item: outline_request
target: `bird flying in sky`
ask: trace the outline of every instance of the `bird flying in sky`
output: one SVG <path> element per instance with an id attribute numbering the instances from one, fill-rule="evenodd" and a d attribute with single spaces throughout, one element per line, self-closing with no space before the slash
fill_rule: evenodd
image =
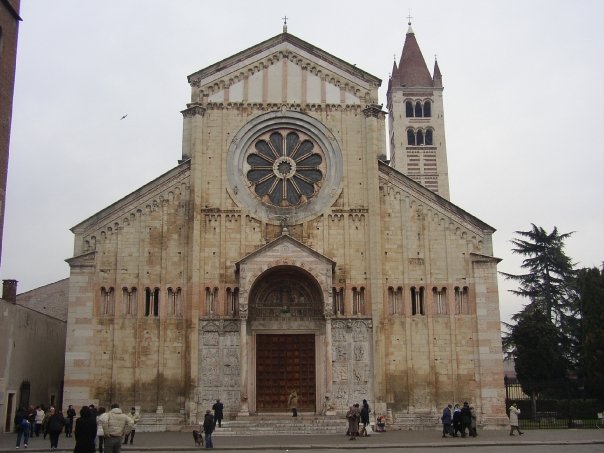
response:
<path id="1" fill-rule="evenodd" d="M 123 115 L 120 119 L 121 120 L 125 119 L 128 115 L 129 114 L 127 114 Z"/>

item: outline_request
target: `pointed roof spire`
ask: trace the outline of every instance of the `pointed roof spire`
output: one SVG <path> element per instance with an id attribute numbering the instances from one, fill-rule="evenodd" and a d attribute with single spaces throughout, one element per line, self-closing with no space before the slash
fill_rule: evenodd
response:
<path id="1" fill-rule="evenodd" d="M 408 29 L 407 34 L 414 34 L 414 32 L 411 25 L 411 21 L 412 17 L 409 9 L 409 15 L 407 16 L 408 20 Z"/>
<path id="2" fill-rule="evenodd" d="M 433 86 L 436 87 L 440 88 L 443 86 L 442 83 L 442 75 L 440 70 L 439 67 L 437 59 L 435 54 L 435 61 L 433 75 Z"/>
<path id="3" fill-rule="evenodd" d="M 426 64 L 418 44 L 411 26 L 411 16 L 409 16 L 409 29 L 406 35 L 405 41 L 397 73 L 398 73 L 399 86 L 406 86 L 429 87 L 433 86 L 433 81 Z"/>

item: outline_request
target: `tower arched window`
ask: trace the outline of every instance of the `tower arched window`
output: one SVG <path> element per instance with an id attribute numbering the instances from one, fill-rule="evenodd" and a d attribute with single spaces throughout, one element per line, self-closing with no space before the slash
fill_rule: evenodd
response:
<path id="1" fill-rule="evenodd" d="M 145 317 L 159 317 L 159 288 L 152 289 L 146 286 L 145 291 Z"/>
<path id="2" fill-rule="evenodd" d="M 421 129 L 417 131 L 416 136 L 416 145 L 421 146 L 419 145 L 424 145 L 424 134 L 422 130 Z"/>
<path id="3" fill-rule="evenodd" d="M 412 129 L 408 129 L 407 132 L 407 136 L 408 146 L 415 146 L 416 144 L 416 140 L 414 131 Z"/>
<path id="4" fill-rule="evenodd" d="M 413 117 L 414 115 L 413 116 L 414 111 L 413 104 L 411 101 L 406 101 L 405 106 L 406 113 L 406 117 Z"/>
<path id="5" fill-rule="evenodd" d="M 424 300 L 424 287 L 415 288 L 417 287 L 411 287 L 411 311 L 412 315 L 425 315 Z"/>
<path id="6" fill-rule="evenodd" d="M 428 129 L 427 131 L 426 129 L 425 140 L 425 144 L 429 146 L 433 145 L 433 133 L 432 129 Z"/>
<path id="7" fill-rule="evenodd" d="M 423 111 L 423 116 L 426 117 L 431 117 L 431 103 L 430 101 L 426 101 L 424 102 Z"/>
<path id="8" fill-rule="evenodd" d="M 422 111 L 422 103 L 419 101 L 417 101 L 415 105 L 415 117 L 421 117 L 423 116 Z"/>

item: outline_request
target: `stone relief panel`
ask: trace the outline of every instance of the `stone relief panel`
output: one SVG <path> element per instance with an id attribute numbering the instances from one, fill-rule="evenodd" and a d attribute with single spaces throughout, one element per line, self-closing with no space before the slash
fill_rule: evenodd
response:
<path id="1" fill-rule="evenodd" d="M 225 412 L 238 411 L 240 402 L 240 340 L 239 321 L 205 321 L 201 320 L 199 330 L 199 350 L 197 398 L 197 413 L 201 415 L 215 403 L 216 399 L 221 399 L 225 407 Z"/>
<path id="2" fill-rule="evenodd" d="M 333 372 L 332 393 L 332 399 L 338 411 L 345 411 L 351 404 L 358 403 L 369 396 L 370 380 L 370 350 L 372 325 L 370 320 L 355 320 L 332 320 L 332 366 Z"/>

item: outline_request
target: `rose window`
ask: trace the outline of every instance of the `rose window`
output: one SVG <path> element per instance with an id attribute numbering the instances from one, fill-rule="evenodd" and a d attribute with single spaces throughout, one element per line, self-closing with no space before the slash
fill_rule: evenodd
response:
<path id="1" fill-rule="evenodd" d="M 269 132 L 257 138 L 249 150 L 246 159 L 249 169 L 246 174 L 247 179 L 253 192 L 266 204 L 278 207 L 295 207 L 306 203 L 318 193 L 324 178 L 325 167 L 323 153 L 315 141 L 298 131 L 283 130 Z"/>

